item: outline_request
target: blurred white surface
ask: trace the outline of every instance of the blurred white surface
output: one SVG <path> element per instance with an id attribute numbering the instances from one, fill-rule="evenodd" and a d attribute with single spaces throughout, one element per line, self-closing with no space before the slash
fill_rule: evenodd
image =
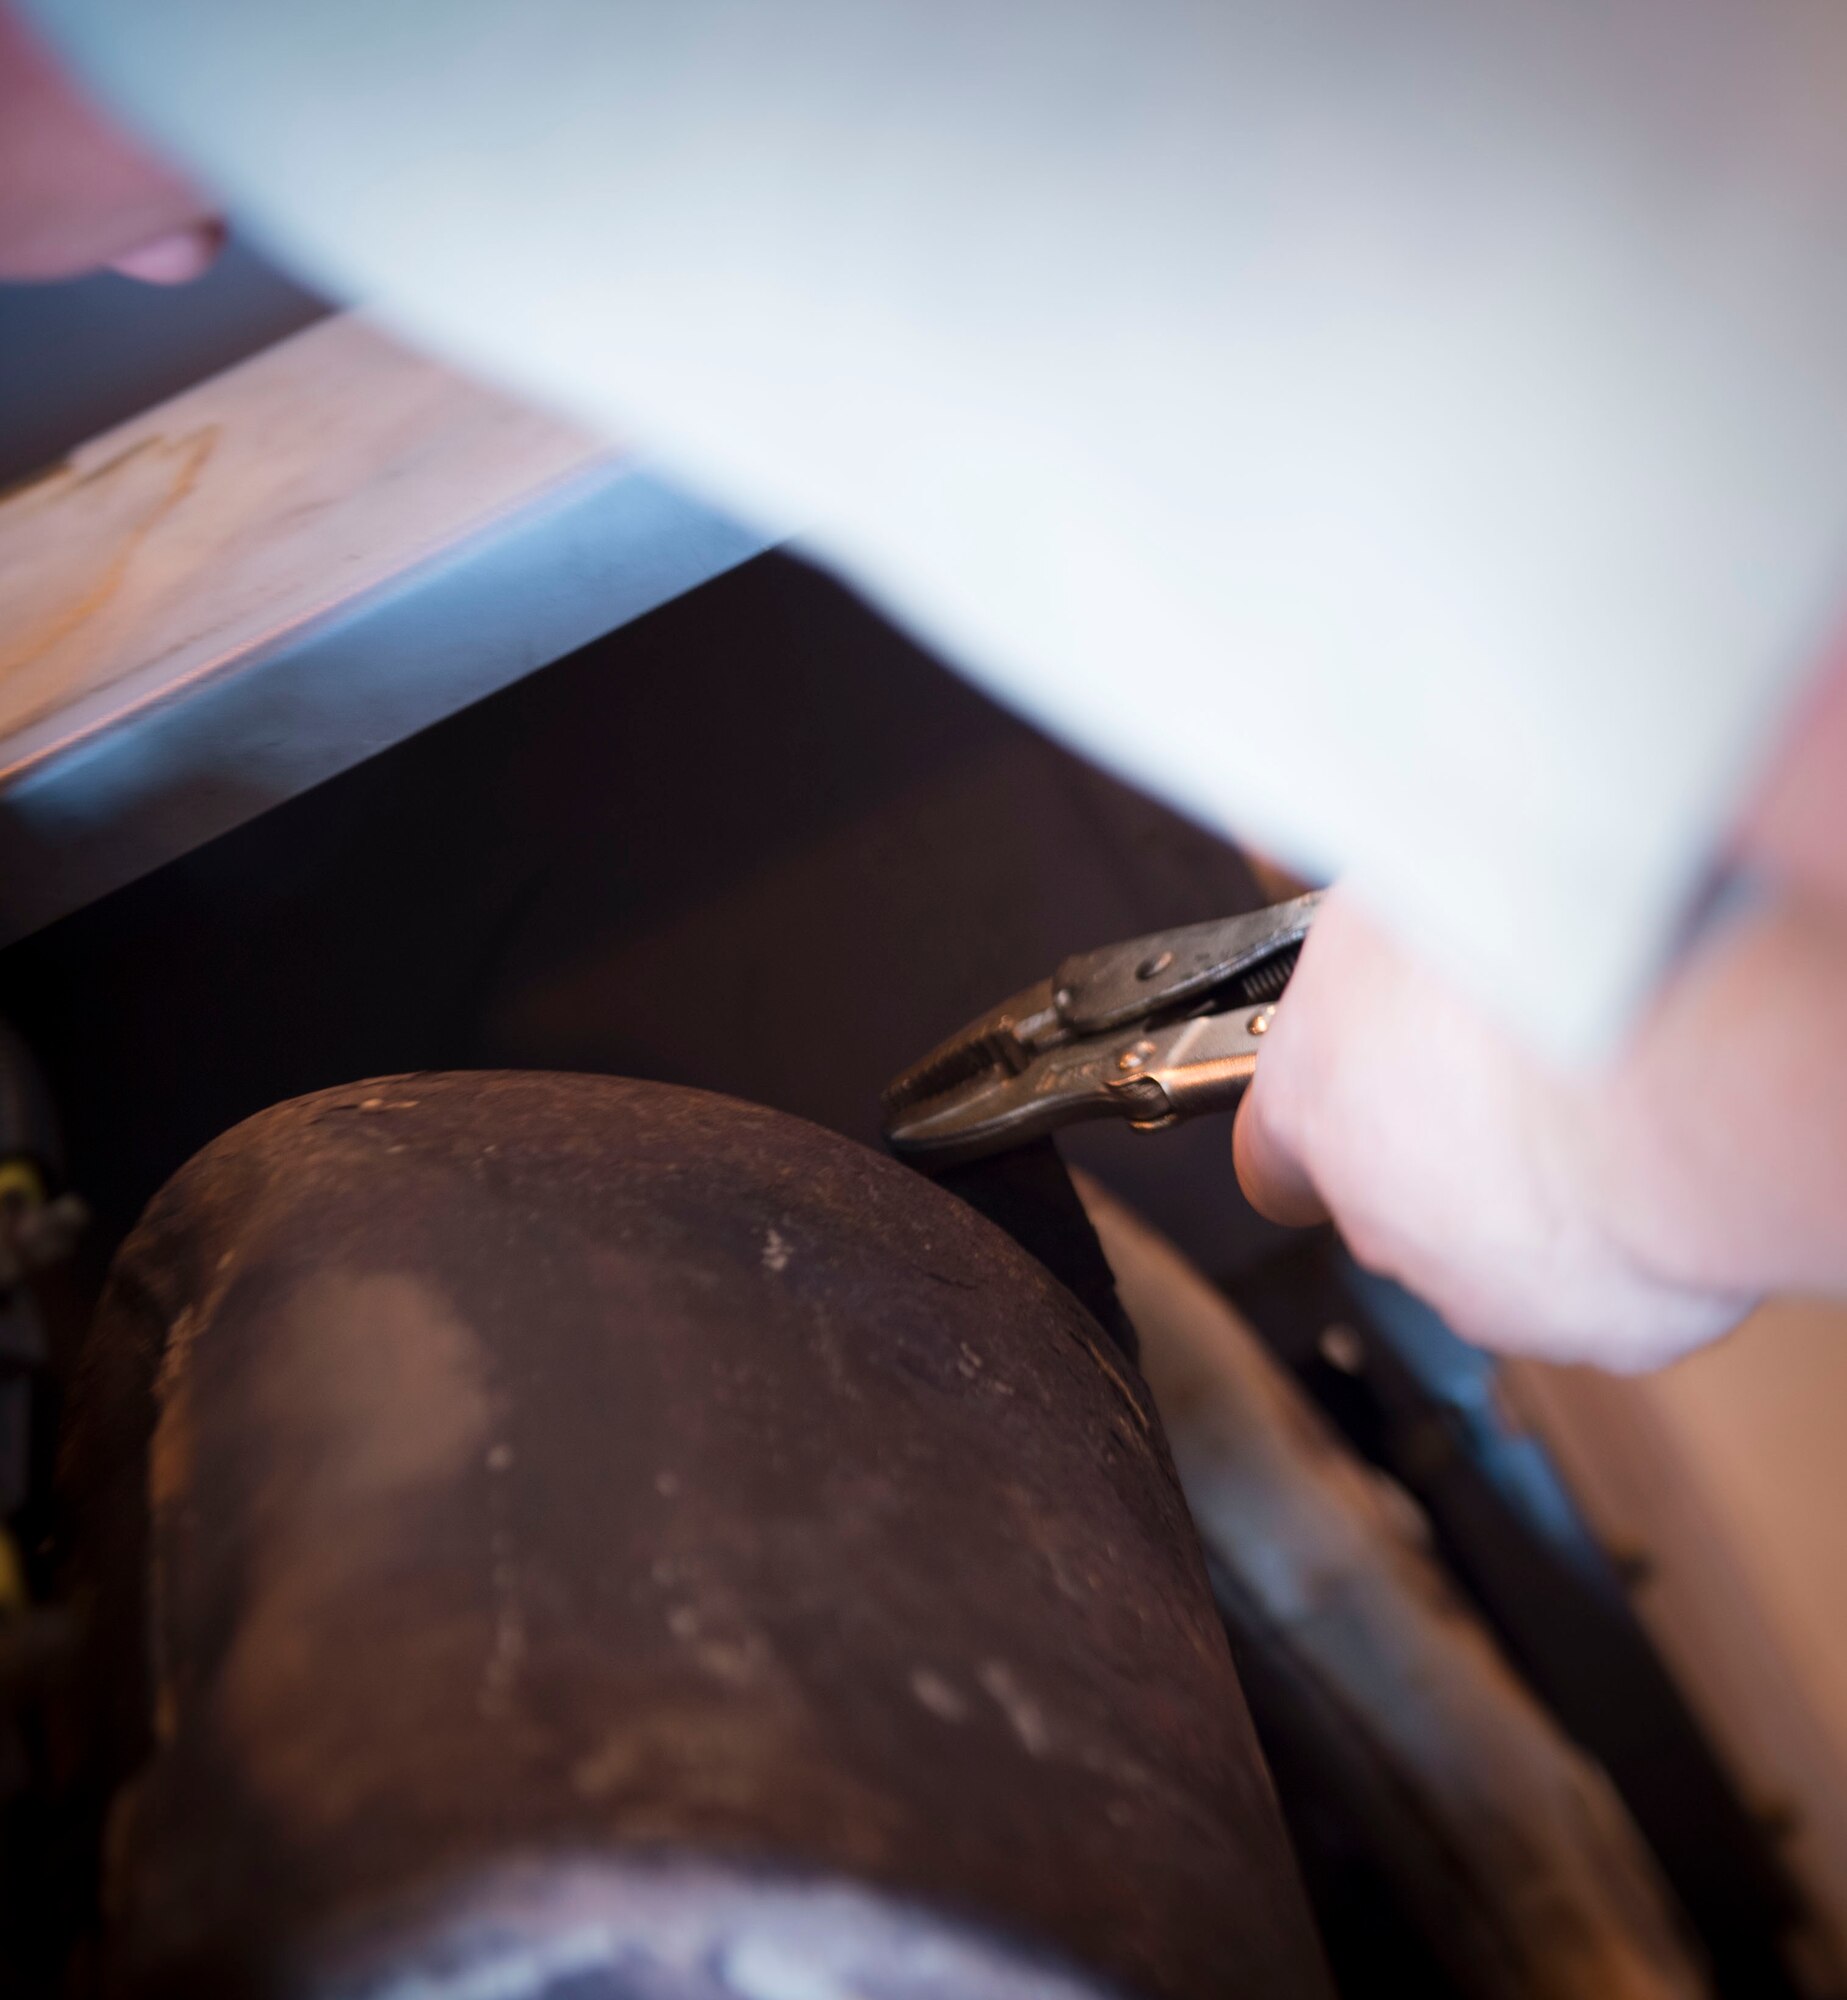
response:
<path id="1" fill-rule="evenodd" d="M 252 214 L 301 267 L 462 358 L 672 453 L 696 480 L 778 532 L 805 525 L 850 573 L 1034 718 L 1206 818 L 1353 883 L 1399 928 L 1554 1051 L 1607 1040 L 1663 955 L 1729 811 L 1840 620 L 1847 555 L 1846 13 L 1830 0 L 1622 0 L 1610 7 L 1111 0 L 676 0 L 326 0 L 292 8 L 229 0 L 38 0 L 33 11 L 94 84 Z"/>

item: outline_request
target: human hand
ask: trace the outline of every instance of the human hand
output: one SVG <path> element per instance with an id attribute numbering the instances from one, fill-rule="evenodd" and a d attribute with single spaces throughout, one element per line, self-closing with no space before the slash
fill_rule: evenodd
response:
<path id="1" fill-rule="evenodd" d="M 1334 1218 L 1357 1258 L 1419 1292 L 1464 1335 L 1499 1349 L 1631 1370 L 1660 1364 L 1727 1331 L 1766 1289 L 1846 1285 L 1847 1075 L 1838 1026 L 1847 1016 L 1847 925 L 1824 904 L 1793 897 L 1755 912 L 1704 944 L 1675 975 L 1619 1062 L 1603 1074 L 1569 1079 L 1547 1071 L 1335 892 L 1327 899 L 1273 1026 L 1234 1133 L 1239 1180 L 1260 1212 L 1288 1224 Z"/>

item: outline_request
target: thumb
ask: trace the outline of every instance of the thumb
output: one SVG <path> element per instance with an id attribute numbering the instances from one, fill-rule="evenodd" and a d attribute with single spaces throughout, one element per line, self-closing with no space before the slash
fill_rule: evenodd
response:
<path id="1" fill-rule="evenodd" d="M 1270 1114 L 1271 1095 L 1263 1087 L 1263 1058 L 1259 1059 L 1256 1078 L 1239 1109 L 1233 1129 L 1233 1156 L 1238 1181 L 1250 1205 L 1268 1220 L 1290 1226 L 1306 1226 L 1327 1221 L 1330 1213 L 1300 1157 L 1277 1130 Z"/>

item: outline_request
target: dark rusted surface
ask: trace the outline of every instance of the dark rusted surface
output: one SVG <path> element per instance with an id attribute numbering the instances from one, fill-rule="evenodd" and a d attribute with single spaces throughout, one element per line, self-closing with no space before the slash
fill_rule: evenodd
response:
<path id="1" fill-rule="evenodd" d="M 494 1074 L 399 1077 L 299 1100 L 236 1128 L 172 1181 L 123 1252 L 90 1349 L 70 1460 L 123 1762 L 150 1713 L 156 1742 L 117 1807 L 109 1885 L 118 1983 L 174 1991 L 385 1991 L 383 1966 L 418 1967 L 427 1994 L 992 1996 L 1077 1990 L 1031 1970 L 1038 1951 L 1160 2000 L 1322 1991 L 1291 1864 L 1144 1384 L 1086 1314 L 999 1230 L 905 1170 L 813 1126 L 706 1094 L 578 1076 Z M 852 1935 L 872 1941 L 830 1973 L 798 1940 Z M 134 1635 L 152 1630 L 157 1663 L 136 1686 Z"/>
<path id="2" fill-rule="evenodd" d="M 1139 1362 L 1138 1334 L 1117 1296 L 1113 1274 L 1064 1161 L 1051 1138 L 941 1170 L 907 1162 L 994 1223 L 1069 1290 L 1130 1362 Z"/>

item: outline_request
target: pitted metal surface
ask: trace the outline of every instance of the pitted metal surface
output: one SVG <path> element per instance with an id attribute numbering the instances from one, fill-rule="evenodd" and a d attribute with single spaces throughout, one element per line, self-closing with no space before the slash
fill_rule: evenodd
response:
<path id="1" fill-rule="evenodd" d="M 761 1876 L 864 1893 L 920 1936 L 987 1938 L 992 1977 L 960 1990 L 1001 1996 L 1022 1964 L 1154 2000 L 1324 1991 L 1284 1840 L 1145 1384 L 1085 1311 L 1000 1230 L 896 1164 L 803 1122 L 697 1092 L 599 1078 L 497 1073 L 395 1077 L 286 1104 L 219 1139 L 169 1183 L 123 1252 L 93 1340 L 73 1438 L 72 1475 L 129 1783 L 117 1808 L 111 1889 L 117 1985 L 143 1991 L 348 1991 L 352 1963 L 454 1966 L 465 1915 L 513 1867 L 546 1891 L 520 1903 L 522 1936 L 556 1937 L 539 1908 L 562 1877 L 728 1882 L 715 1913 Z M 699 1995 L 708 1987 L 668 1969 L 594 1991 Z M 834 1983 L 814 1992 L 923 1994 L 939 1986 Z M 155 1644 L 139 1685 L 124 1681 L 144 1626 Z M 121 1505 L 131 1466 L 146 1467 L 146 1508 Z"/>

